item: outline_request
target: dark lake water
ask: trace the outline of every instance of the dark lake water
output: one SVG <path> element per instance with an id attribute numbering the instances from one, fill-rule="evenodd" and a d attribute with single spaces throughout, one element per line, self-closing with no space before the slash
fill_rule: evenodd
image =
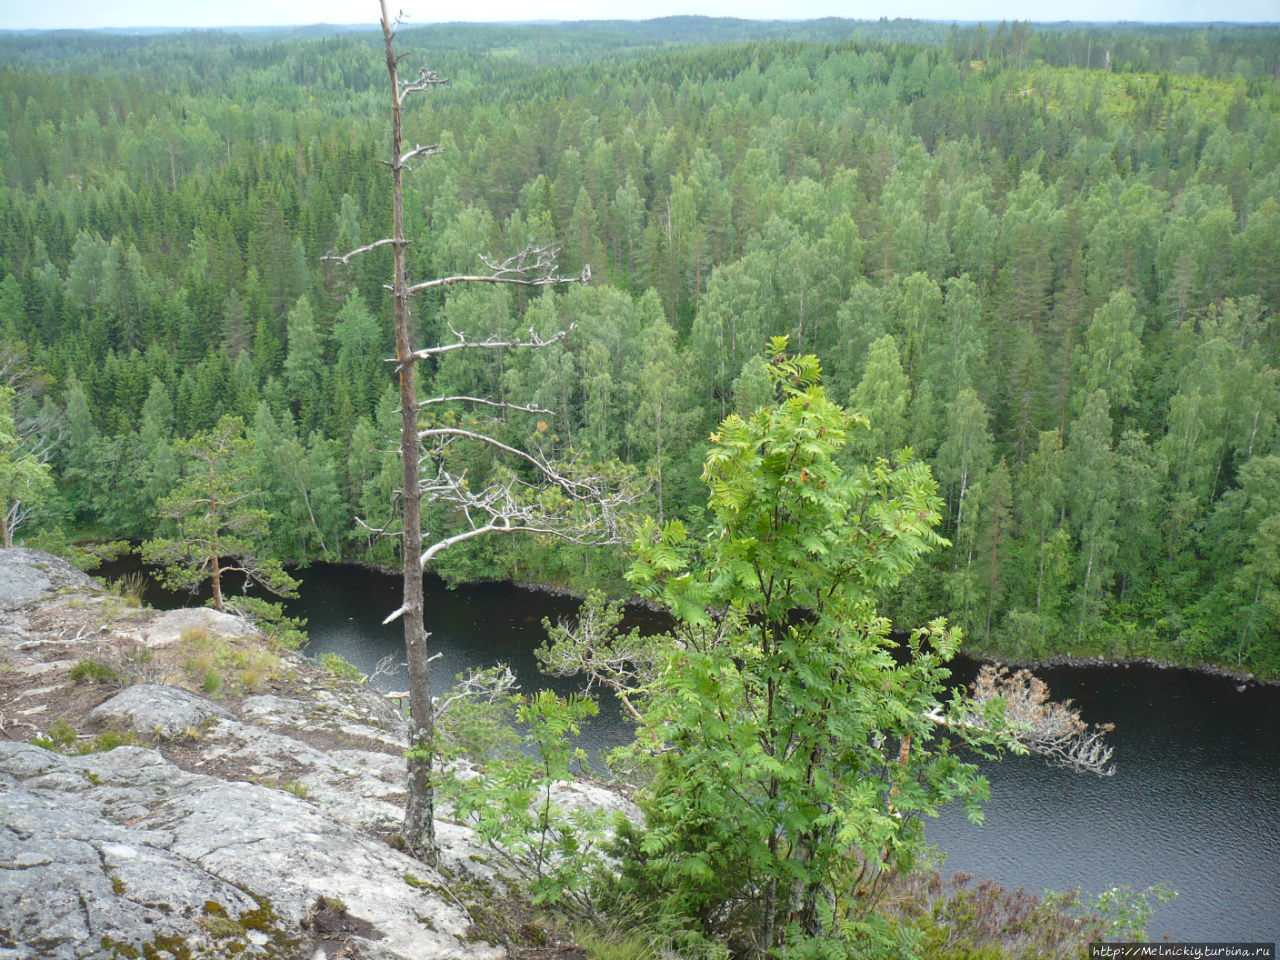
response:
<path id="1" fill-rule="evenodd" d="M 1273 941 L 1280 937 L 1280 688 L 1251 685 L 1241 692 L 1233 681 L 1180 670 L 1133 668 L 1058 668 L 1040 671 L 1056 699 L 1073 698 L 1089 722 L 1112 722 L 1117 772 L 1111 779 L 1076 775 L 1026 757 L 982 764 L 992 788 L 984 826 L 970 825 L 958 808 L 925 825 L 929 841 L 947 854 L 945 871 L 961 870 L 1033 892 L 1077 887 L 1091 895 L 1124 883 L 1140 889 L 1162 881 L 1175 889 L 1179 897 L 1158 909 L 1148 934 L 1186 941 Z M 427 579 L 427 625 L 438 660 L 432 664 L 434 685 L 442 692 L 456 674 L 473 665 L 511 664 L 526 691 L 549 686 L 563 693 L 577 689 L 576 682 L 541 676 L 533 650 L 545 639 L 541 618 L 575 615 L 578 602 L 504 584 L 481 584 L 451 590 Z M 401 626 L 379 624 L 398 605 L 398 578 L 351 567 L 317 565 L 303 571 L 301 593 L 290 612 L 309 618 L 310 655 L 337 651 L 367 673 L 386 654 L 402 654 Z M 584 738 L 587 749 L 604 749 L 624 741 L 630 730 L 614 705 L 606 702 Z M 403 667 L 377 682 L 384 691 L 407 688 Z M 962 679 L 977 668 L 965 660 L 955 666 Z"/>

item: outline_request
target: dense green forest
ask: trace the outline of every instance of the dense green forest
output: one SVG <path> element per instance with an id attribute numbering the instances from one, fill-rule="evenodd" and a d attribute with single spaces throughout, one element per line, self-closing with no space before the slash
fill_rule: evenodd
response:
<path id="1" fill-rule="evenodd" d="M 815 22 L 776 25 L 683 18 L 654 22 L 404 29 L 403 47 L 451 81 L 407 110 L 406 135 L 442 148 L 406 184 L 413 279 L 478 270 L 478 254 L 510 255 L 531 241 L 560 244 L 565 273 L 591 266 L 591 284 L 538 295 L 491 287 L 418 298 L 419 338 L 575 328 L 567 339 L 541 351 L 446 355 L 425 372 L 435 393 L 512 397 L 556 412 L 507 418 L 506 436 L 637 466 L 653 478 L 647 511 L 698 526 L 706 520 L 700 473 L 709 435 L 726 413 L 752 410 L 771 395 L 762 349 L 772 334 L 821 359 L 829 393 L 869 419 L 853 446 L 860 457 L 927 461 L 944 494 L 947 539 L 883 605 L 905 627 L 946 613 L 977 648 L 1017 656 L 1147 654 L 1280 673 L 1280 85 L 1280 28 Z M 84 536 L 149 538 L 183 469 L 181 441 L 238 415 L 270 525 L 269 552 L 288 564 L 344 558 L 394 563 L 397 546 L 353 522 L 387 523 L 397 480 L 387 249 L 346 266 L 321 259 L 387 235 L 385 73 L 371 30 L 127 35 L 75 33 L 0 36 L 0 376 L 0 503 L 15 543 Z M 446 575 L 535 578 L 581 586 L 619 585 L 624 557 L 529 537 L 474 541 L 440 558 Z M 46 458 L 54 485 L 36 483 L 30 465 Z M 450 518 L 438 507 L 425 524 L 443 532 Z"/>

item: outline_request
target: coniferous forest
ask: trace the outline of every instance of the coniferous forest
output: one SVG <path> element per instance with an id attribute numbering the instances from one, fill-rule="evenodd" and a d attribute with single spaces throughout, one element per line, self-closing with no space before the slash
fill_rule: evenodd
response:
<path id="1" fill-rule="evenodd" d="M 406 136 L 441 148 L 405 182 L 413 278 L 476 272 L 479 254 L 507 257 L 531 243 L 559 244 L 562 273 L 591 269 L 591 283 L 541 292 L 494 286 L 427 293 L 415 302 L 419 340 L 573 330 L 547 349 L 450 353 L 419 369 L 424 394 L 500 397 L 552 411 L 506 418 L 505 437 L 603 461 L 619 458 L 651 479 L 643 512 L 698 528 L 707 521 L 701 473 L 710 435 L 727 413 L 752 411 L 772 394 L 764 348 L 772 335 L 821 360 L 828 395 L 867 418 L 851 444 L 859 458 L 927 462 L 946 504 L 940 533 L 948 539 L 881 603 L 904 628 L 946 614 L 975 649 L 1018 657 L 1147 655 L 1280 674 L 1280 28 L 996 25 L 959 27 L 904 21 L 771 24 L 687 18 L 651 22 L 404 29 L 403 50 L 451 81 L 406 109 Z M 263 552 L 290 566 L 321 559 L 395 564 L 396 542 L 371 532 L 393 521 L 398 428 L 386 247 L 346 265 L 325 259 L 388 235 L 386 78 L 373 31 L 3 35 L 0 45 L 0 499 L 6 540 L 33 545 L 161 535 L 194 438 L 229 423 L 267 527 Z M 506 577 L 621 590 L 624 553 L 530 536 L 468 541 L 436 563 L 451 578 Z M 465 423 L 466 406 L 441 404 L 424 417 Z M 447 532 L 448 509 L 426 505 L 424 526 Z"/>

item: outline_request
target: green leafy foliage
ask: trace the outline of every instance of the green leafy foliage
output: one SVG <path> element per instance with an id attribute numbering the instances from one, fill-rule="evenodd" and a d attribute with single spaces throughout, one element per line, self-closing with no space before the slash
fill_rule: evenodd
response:
<path id="1" fill-rule="evenodd" d="M 321 655 L 319 659 L 320 666 L 326 671 L 335 677 L 344 679 L 357 680 L 363 679 L 363 675 L 356 666 L 341 655 L 333 652 L 328 652 Z"/>
<path id="2" fill-rule="evenodd" d="M 609 825 L 605 812 L 574 801 L 563 789 L 575 780 L 575 769 L 586 761 L 585 753 L 570 740 L 580 733 L 580 721 L 597 713 L 595 701 L 577 696 L 562 698 L 545 689 L 519 701 L 514 716 L 523 731 L 518 747 L 489 753 L 479 767 L 452 767 L 442 786 L 442 793 L 453 803 L 455 816 L 472 826 L 478 838 L 492 850 L 502 866 L 521 878 L 533 903 L 591 916 L 595 913 L 589 885 L 603 862 L 602 844 Z"/>
<path id="3" fill-rule="evenodd" d="M 17 433 L 12 410 L 14 391 L 0 382 L 0 547 L 13 547 L 15 530 L 31 520 L 32 514 L 40 510 L 50 495 L 53 484 L 50 467 L 28 450 L 24 450 Z"/>
<path id="4" fill-rule="evenodd" d="M 247 617 L 264 636 L 270 645 L 288 650 L 299 650 L 307 640 L 306 619 L 285 615 L 282 604 L 247 595 L 240 595 L 228 599 L 228 608 L 239 615 Z"/>
<path id="5" fill-rule="evenodd" d="M 137 746 L 143 743 L 135 731 L 117 729 L 113 727 L 95 736 L 81 736 L 78 731 L 63 719 L 59 718 L 53 722 L 44 735 L 33 738 L 30 742 L 35 745 L 47 750 L 72 755 L 83 755 L 108 751 L 120 746 Z"/>
<path id="6" fill-rule="evenodd" d="M 911 867 L 923 841 L 920 821 L 951 801 L 963 801 L 977 820 L 986 782 L 951 752 L 956 742 L 981 750 L 1012 743 L 993 721 L 985 730 L 938 722 L 946 711 L 948 661 L 960 640 L 941 620 L 913 634 L 899 657 L 875 598 L 898 583 L 925 552 L 944 543 L 934 530 L 940 518 L 936 485 L 923 464 L 851 463 L 844 454 L 861 420 L 826 397 L 816 357 L 787 357 L 784 338 L 772 341 L 770 375 L 779 399 L 745 419 L 732 414 L 719 426 L 703 472 L 712 520 L 704 540 L 692 542 L 681 524 L 646 525 L 635 545 L 637 560 L 628 577 L 641 592 L 670 606 L 678 625 L 644 693 L 645 714 L 633 751 L 652 777 L 638 798 L 646 814 L 645 829 L 625 832 L 620 845 L 624 882 L 661 904 L 659 912 L 728 944 L 731 953 L 746 956 L 855 956 L 893 939 L 872 910 L 885 878 Z"/>
<path id="7" fill-rule="evenodd" d="M 574 327 L 571 337 L 536 356 L 449 356 L 421 367 L 432 393 L 535 400 L 546 413 L 501 416 L 496 438 L 518 447 L 534 435 L 549 460 L 618 458 L 653 477 L 651 513 L 700 530 L 704 498 L 697 482 L 712 430 L 732 410 L 748 420 L 766 387 L 757 353 L 773 333 L 821 358 L 834 398 L 853 398 L 872 423 L 852 434 L 864 455 L 892 457 L 907 445 L 942 484 L 942 546 L 882 600 L 885 611 L 914 624 L 945 611 L 973 642 L 1002 655 L 1145 654 L 1275 672 L 1274 564 L 1244 545 L 1254 528 L 1220 536 L 1253 461 L 1264 464 L 1280 444 L 1280 311 L 1276 28 L 1128 25 L 950 27 L 913 21 L 760 23 L 676 18 L 651 24 L 443 26 L 401 32 L 451 84 L 425 114 L 407 115 L 407 134 L 439 140 L 447 162 L 425 165 L 406 183 L 413 279 L 475 269 L 477 254 L 509 255 L 529 243 L 559 244 L 566 271 L 591 264 L 593 281 L 564 295 L 528 290 L 431 293 L 417 320 L 425 343 L 452 327 L 473 339 Z M 399 544 L 375 532 L 396 524 L 395 425 L 382 399 L 391 377 L 387 248 L 345 267 L 320 257 L 374 241 L 386 231 L 388 197 L 374 157 L 385 138 L 377 60 L 359 33 L 0 38 L 6 70 L 0 76 L 0 379 L 8 388 L 21 453 L 0 453 L 1 473 L 34 451 L 53 468 L 20 498 L 32 507 L 17 538 L 67 551 L 85 536 L 155 539 L 158 505 L 183 472 L 179 444 L 236 415 L 256 442 L 258 505 L 273 516 L 263 552 L 288 564 L 339 558 L 395 565 Z M 535 535 L 462 546 L 440 565 L 449 577 L 538 577 L 581 588 L 621 589 L 622 552 L 578 550 Z M 444 531 L 459 515 L 442 507 L 427 522 Z M 1065 462 L 1044 471 L 1047 433 Z M 456 451 L 476 483 L 491 469 Z"/>

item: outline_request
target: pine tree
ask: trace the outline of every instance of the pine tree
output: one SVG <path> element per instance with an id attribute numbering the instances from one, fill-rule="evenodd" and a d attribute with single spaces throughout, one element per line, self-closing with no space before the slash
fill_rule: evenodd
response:
<path id="1" fill-rule="evenodd" d="M 247 587 L 253 583 L 279 596 L 292 595 L 297 583 L 284 572 L 278 561 L 262 554 L 270 520 L 269 514 L 258 505 L 261 497 L 242 420 L 225 416 L 212 431 L 201 433 L 179 445 L 178 452 L 183 461 L 183 477 L 176 487 L 158 503 L 162 515 L 175 522 L 173 534 L 156 537 L 142 544 L 143 561 L 162 567 L 160 578 L 168 588 L 194 590 L 207 581 L 211 584 L 213 607 L 225 610 L 223 579 L 227 574 L 240 574 Z"/>

